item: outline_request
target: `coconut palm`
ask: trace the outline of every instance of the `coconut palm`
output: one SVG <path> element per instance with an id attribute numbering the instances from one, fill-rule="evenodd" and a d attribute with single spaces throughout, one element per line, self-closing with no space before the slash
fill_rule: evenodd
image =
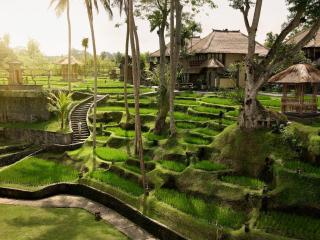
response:
<path id="1" fill-rule="evenodd" d="M 67 11 L 68 32 L 68 89 L 70 93 L 71 91 L 71 28 L 70 9 L 70 4 L 69 0 L 51 0 L 50 6 L 51 6 L 56 3 L 55 10 L 57 15 L 60 16 L 65 11 Z"/>
<path id="2" fill-rule="evenodd" d="M 65 126 L 64 124 L 66 120 L 67 113 L 70 105 L 72 102 L 72 93 L 65 93 L 61 91 L 60 90 L 57 94 L 50 92 L 48 97 L 49 105 L 49 110 L 58 114 L 60 122 L 60 126 L 61 130 L 63 130 Z"/>
<path id="3" fill-rule="evenodd" d="M 82 41 L 82 46 L 84 49 L 84 76 L 86 79 L 86 72 L 87 56 L 87 50 L 89 42 L 89 38 L 83 38 Z"/>
<path id="4" fill-rule="evenodd" d="M 132 0 L 128 0 L 128 12 L 129 32 L 132 54 L 133 76 L 134 88 L 135 110 L 135 132 L 136 136 L 135 137 L 135 152 L 139 157 L 142 180 L 144 191 L 144 195 L 147 196 L 147 187 L 148 185 L 145 171 L 145 167 L 143 151 L 143 143 L 142 138 L 141 125 L 139 97 L 140 80 L 141 76 L 140 65 L 140 57 L 139 40 L 137 32 L 136 23 L 135 25 L 134 15 L 133 2 Z"/>
<path id="5" fill-rule="evenodd" d="M 94 161 L 93 165 L 93 169 L 95 169 L 95 160 L 96 140 L 96 123 L 97 103 L 97 56 L 96 47 L 95 34 L 93 20 L 93 6 L 95 7 L 98 12 L 98 1 L 96 0 L 85 0 L 86 7 L 90 26 L 92 42 L 93 51 L 94 71 L 94 97 L 93 118 L 93 131 L 92 136 L 93 134 L 93 161 Z M 100 0 L 101 3 L 109 15 L 111 17 L 112 17 L 112 13 L 110 1 L 108 0 Z"/>

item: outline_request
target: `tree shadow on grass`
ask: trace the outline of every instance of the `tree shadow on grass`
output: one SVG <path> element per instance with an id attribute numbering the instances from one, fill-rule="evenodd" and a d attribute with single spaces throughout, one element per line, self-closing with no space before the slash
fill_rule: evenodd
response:
<path id="1" fill-rule="evenodd" d="M 9 213 L 8 218 L 5 222 L 9 228 L 17 229 L 17 231 L 21 231 L 20 236 L 26 236 L 26 239 L 30 239 L 30 235 L 32 240 L 49 240 L 54 239 L 54 240 L 77 239 L 94 239 L 98 240 L 111 239 L 117 240 L 128 239 L 109 225 L 103 222 L 96 222 L 93 215 L 81 209 L 69 208 L 64 209 L 60 208 L 29 208 L 31 211 L 24 210 L 13 216 Z"/>

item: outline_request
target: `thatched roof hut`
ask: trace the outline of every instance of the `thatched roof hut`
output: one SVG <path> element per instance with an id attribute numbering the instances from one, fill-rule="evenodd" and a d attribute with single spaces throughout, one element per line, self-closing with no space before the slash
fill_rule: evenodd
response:
<path id="1" fill-rule="evenodd" d="M 320 70 L 308 64 L 299 64 L 292 66 L 270 78 L 269 83 L 284 85 L 283 86 L 282 109 L 282 113 L 298 113 L 301 115 L 308 114 L 312 113 L 313 114 L 317 113 L 317 102 L 318 86 L 320 82 Z M 307 85 L 311 85 L 313 90 L 311 98 L 305 98 L 305 90 Z M 290 88 L 294 87 L 295 91 L 295 95 L 288 95 Z"/>
<path id="2" fill-rule="evenodd" d="M 287 83 L 288 84 L 311 83 L 320 83 L 320 71 L 316 68 L 309 64 L 298 64 L 292 66 L 285 70 L 279 73 L 272 77 L 269 81 L 269 83 L 274 83 L 283 84 Z"/>
<path id="3" fill-rule="evenodd" d="M 239 31 L 221 30 L 216 30 L 214 29 L 211 33 L 204 38 L 192 38 L 188 43 L 187 47 L 187 51 L 189 54 L 204 53 L 204 54 L 209 53 L 220 53 L 243 54 L 247 54 L 248 50 L 248 37 L 244 34 Z M 260 56 L 264 56 L 268 53 L 268 49 L 261 44 L 257 42 L 256 49 L 256 53 Z M 160 57 L 160 52 L 159 50 L 149 55 L 152 57 Z M 170 44 L 167 43 L 166 56 L 170 56 Z"/>
<path id="4" fill-rule="evenodd" d="M 79 66 L 83 64 L 79 61 L 73 56 L 71 56 L 71 74 L 70 78 L 72 81 L 76 81 L 78 80 L 78 76 Z M 67 57 L 57 62 L 58 65 L 61 65 L 61 73 L 63 80 L 68 80 L 68 70 L 69 58 Z"/>

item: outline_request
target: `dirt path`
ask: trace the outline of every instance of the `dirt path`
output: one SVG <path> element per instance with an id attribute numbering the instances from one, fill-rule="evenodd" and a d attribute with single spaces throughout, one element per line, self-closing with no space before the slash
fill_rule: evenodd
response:
<path id="1" fill-rule="evenodd" d="M 131 239 L 136 240 L 157 240 L 153 236 L 129 220 L 125 218 L 116 212 L 102 205 L 82 197 L 71 196 L 67 195 L 59 195 L 52 197 L 36 201 L 16 200 L 14 199 L 0 198 L 0 204 L 15 205 L 31 206 L 36 207 L 44 207 L 67 208 L 80 208 L 86 210 L 91 213 L 100 212 L 103 220 L 109 223 L 121 232 Z"/>

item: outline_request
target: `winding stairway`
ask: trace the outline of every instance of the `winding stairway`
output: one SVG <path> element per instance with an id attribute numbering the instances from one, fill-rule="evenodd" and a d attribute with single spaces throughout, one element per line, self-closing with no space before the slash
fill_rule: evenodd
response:
<path id="1" fill-rule="evenodd" d="M 73 144 L 82 143 L 86 141 L 90 135 L 90 131 L 88 125 L 87 119 L 87 115 L 89 111 L 93 106 L 93 97 L 90 97 L 89 99 L 80 104 L 72 111 L 70 119 L 70 122 L 73 133 Z M 101 101 L 102 100 L 107 96 L 104 95 L 98 95 L 97 98 L 97 102 Z M 81 128 L 81 133 L 79 132 L 78 125 L 79 121 L 80 122 L 82 123 Z"/>

